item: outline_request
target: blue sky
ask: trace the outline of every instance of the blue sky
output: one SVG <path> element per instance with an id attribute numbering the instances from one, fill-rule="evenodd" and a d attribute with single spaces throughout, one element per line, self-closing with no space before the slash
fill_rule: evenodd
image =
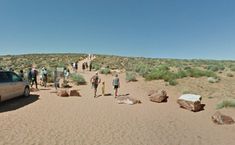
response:
<path id="1" fill-rule="evenodd" d="M 11 54 L 40 53 L 56 53 L 60 52 L 73 53 L 91 53 L 108 54 L 130 56 L 137 56 L 163 58 L 190 58 L 221 59 L 235 59 L 235 0 L 0 0 L 0 55 Z"/>

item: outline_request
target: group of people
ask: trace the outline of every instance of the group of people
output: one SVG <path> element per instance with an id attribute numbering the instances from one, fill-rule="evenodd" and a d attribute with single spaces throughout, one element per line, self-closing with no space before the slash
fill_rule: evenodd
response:
<path id="1" fill-rule="evenodd" d="M 101 82 L 101 78 L 99 76 L 97 71 L 95 75 L 91 77 L 90 81 L 92 85 L 92 87 L 94 90 L 94 98 L 98 97 L 97 96 L 97 91 L 98 87 Z M 120 81 L 118 75 L 119 74 L 116 74 L 112 82 L 112 84 L 114 89 L 114 93 L 115 99 L 118 95 L 118 90 L 120 87 Z M 105 93 L 105 83 L 103 80 L 102 85 L 102 94 L 104 97 Z"/>
<path id="2" fill-rule="evenodd" d="M 72 67 L 74 72 L 77 72 L 78 68 L 78 61 L 71 63 Z"/>
<path id="3" fill-rule="evenodd" d="M 91 71 L 92 69 L 92 65 L 91 61 L 87 62 L 82 63 L 82 67 L 83 73 L 86 69 L 87 70 Z"/>

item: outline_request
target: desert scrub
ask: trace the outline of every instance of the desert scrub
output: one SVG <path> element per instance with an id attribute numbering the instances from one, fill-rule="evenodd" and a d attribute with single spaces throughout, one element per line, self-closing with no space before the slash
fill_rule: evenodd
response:
<path id="1" fill-rule="evenodd" d="M 235 71 L 235 65 L 231 66 L 230 65 L 230 70 L 233 71 Z"/>
<path id="2" fill-rule="evenodd" d="M 221 71 L 222 71 L 226 68 L 222 65 L 209 65 L 207 68 L 207 70 L 211 71 L 216 72 L 220 70 Z"/>
<path id="3" fill-rule="evenodd" d="M 73 82 L 77 85 L 85 85 L 86 84 L 86 80 L 85 79 L 82 75 L 78 74 L 74 74 L 76 73 L 72 74 L 71 73 L 71 78 Z"/>
<path id="4" fill-rule="evenodd" d="M 170 71 L 169 71 L 167 67 L 158 67 L 160 68 L 156 68 L 152 70 L 149 74 L 147 74 L 145 78 L 147 79 L 145 80 L 158 80 L 162 79 L 167 82 L 170 82 L 168 81 L 173 80 L 177 78 L 175 74 Z"/>
<path id="5" fill-rule="evenodd" d="M 177 78 L 183 78 L 188 76 L 187 71 L 181 70 L 177 72 L 176 75 Z"/>
<path id="6" fill-rule="evenodd" d="M 101 68 L 100 71 L 101 74 L 106 74 L 106 75 L 111 73 L 111 70 L 108 68 Z"/>
<path id="7" fill-rule="evenodd" d="M 95 71 L 100 70 L 101 66 L 99 63 L 92 62 L 92 69 L 97 70 Z"/>
<path id="8" fill-rule="evenodd" d="M 136 73 L 134 72 L 126 72 L 126 81 L 129 82 L 133 82 L 137 81 L 136 77 Z"/>
<path id="9" fill-rule="evenodd" d="M 139 75 L 144 76 L 150 71 L 149 67 L 145 64 L 141 63 L 141 64 L 135 66 L 135 67 L 134 71 L 138 73 Z"/>
<path id="10" fill-rule="evenodd" d="M 215 73 L 211 71 L 206 71 L 195 68 L 187 70 L 187 72 L 188 76 L 197 78 L 200 77 L 206 76 L 207 77 L 217 77 Z"/>
<path id="11" fill-rule="evenodd" d="M 219 109 L 231 107 L 235 107 L 235 99 L 231 99 L 229 100 L 224 100 L 220 102 L 216 105 L 216 109 Z"/>
<path id="12" fill-rule="evenodd" d="M 174 86 L 175 86 L 179 83 L 175 80 L 169 80 L 169 85 Z"/>

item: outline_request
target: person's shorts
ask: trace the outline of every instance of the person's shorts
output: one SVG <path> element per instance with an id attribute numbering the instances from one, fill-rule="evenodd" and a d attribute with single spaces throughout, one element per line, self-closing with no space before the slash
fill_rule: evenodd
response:
<path id="1" fill-rule="evenodd" d="M 93 84 L 93 86 L 96 90 L 98 88 L 98 84 Z"/>
<path id="2" fill-rule="evenodd" d="M 120 87 L 118 85 L 114 85 L 114 89 L 118 89 Z"/>

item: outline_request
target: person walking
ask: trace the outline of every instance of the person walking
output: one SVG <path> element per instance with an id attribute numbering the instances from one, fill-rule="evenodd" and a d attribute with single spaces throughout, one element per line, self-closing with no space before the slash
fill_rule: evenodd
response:
<path id="1" fill-rule="evenodd" d="M 59 82 L 58 78 L 57 67 L 54 68 L 53 76 L 54 80 L 53 78 L 54 82 L 54 86 L 56 90 L 57 90 L 57 89 L 59 86 Z"/>
<path id="2" fill-rule="evenodd" d="M 90 62 L 89 65 L 89 71 L 93 70 L 92 69 L 92 62 Z"/>
<path id="3" fill-rule="evenodd" d="M 96 74 L 91 78 L 90 82 L 92 83 L 92 87 L 94 88 L 94 99 L 97 95 L 97 90 L 98 86 L 101 81 L 101 80 L 98 75 L 98 72 L 96 72 Z"/>
<path id="4" fill-rule="evenodd" d="M 29 68 L 28 72 L 28 76 L 27 76 L 29 84 L 33 83 L 32 82 L 32 68 Z"/>
<path id="5" fill-rule="evenodd" d="M 24 79 L 24 74 L 23 70 L 20 70 L 19 76 L 23 79 Z"/>
<path id="6" fill-rule="evenodd" d="M 113 83 L 114 91 L 115 99 L 118 95 L 118 88 L 120 87 L 120 83 L 119 79 L 118 74 L 116 74 L 114 80 L 113 78 Z"/>
<path id="7" fill-rule="evenodd" d="M 86 67 L 85 63 L 86 62 L 82 63 L 82 67 L 83 73 L 85 71 Z"/>
<path id="8" fill-rule="evenodd" d="M 33 69 L 32 72 L 32 81 L 31 88 L 34 84 L 35 82 L 36 88 L 37 89 L 38 89 L 37 84 L 37 75 L 38 73 L 36 69 Z"/>
<path id="9" fill-rule="evenodd" d="M 42 78 L 43 86 L 46 87 L 47 87 L 47 85 L 48 73 L 46 68 L 44 68 L 42 74 Z"/>

